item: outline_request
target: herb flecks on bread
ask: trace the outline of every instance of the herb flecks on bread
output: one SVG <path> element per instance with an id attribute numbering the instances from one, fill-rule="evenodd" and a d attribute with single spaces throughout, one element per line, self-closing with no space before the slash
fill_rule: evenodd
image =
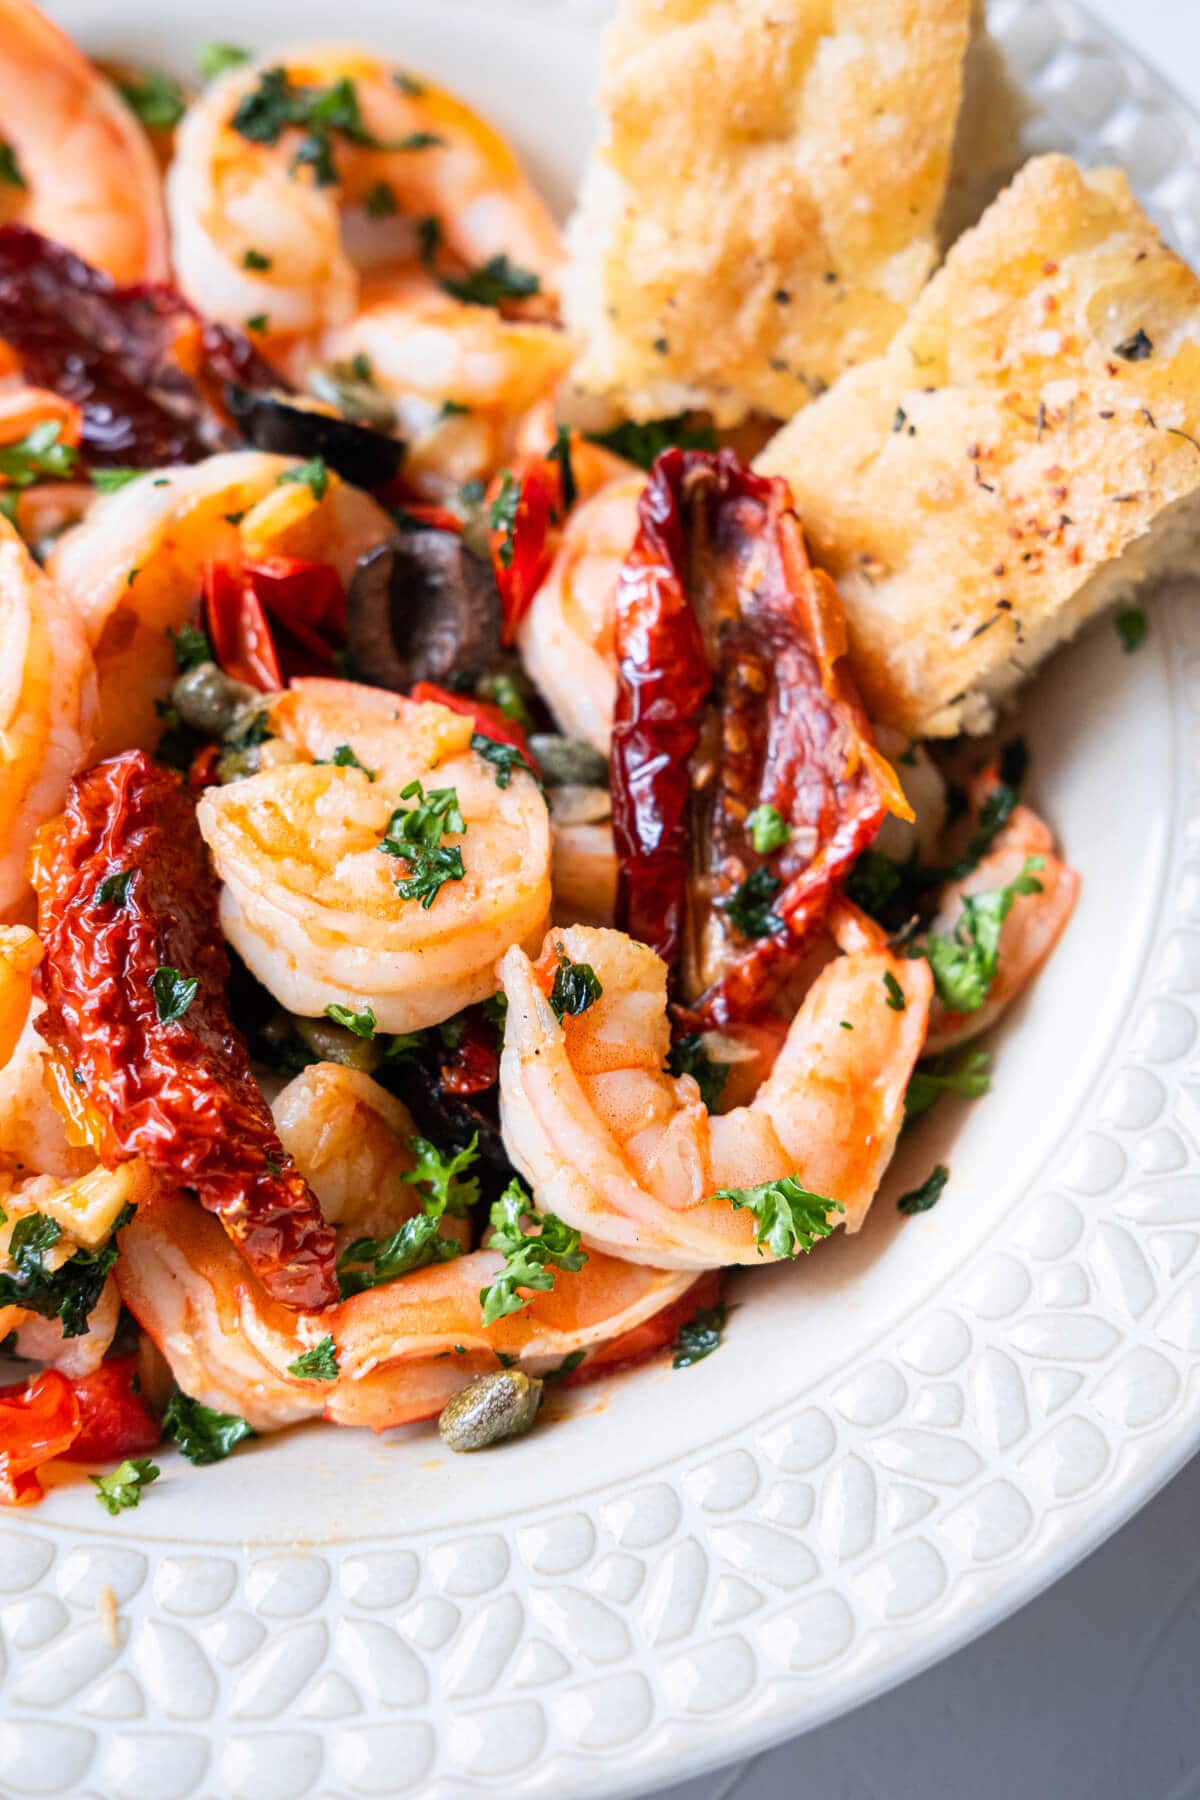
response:
<path id="1" fill-rule="evenodd" d="M 885 348 L 936 261 L 936 229 L 959 106 L 970 0 L 752 0 L 623 0 L 608 42 L 604 137 L 587 176 L 571 232 L 572 266 L 565 295 L 569 323 L 584 345 L 575 380 L 639 420 L 701 407 L 731 425 L 753 410 L 787 418 L 849 367 Z"/>
<path id="2" fill-rule="evenodd" d="M 952 250 L 886 354 L 850 373 L 767 444 L 757 466 L 789 481 L 816 560 L 834 575 L 844 600 L 856 676 L 873 717 L 915 735 L 945 735 L 988 728 L 997 702 L 1093 613 L 1156 578 L 1194 565 L 1200 536 L 1200 280 L 1164 245 L 1116 169 L 1082 171 L 1065 156 L 1046 156 L 1032 161 Z"/>

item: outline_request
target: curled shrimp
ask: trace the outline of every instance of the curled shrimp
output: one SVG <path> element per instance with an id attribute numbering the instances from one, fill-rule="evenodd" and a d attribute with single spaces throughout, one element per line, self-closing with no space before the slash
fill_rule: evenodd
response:
<path id="1" fill-rule="evenodd" d="M 495 991 L 495 961 L 512 943 L 539 942 L 550 906 L 550 847 L 546 807 L 532 777 L 516 770 L 502 789 L 494 766 L 472 749 L 473 720 L 433 703 L 418 703 L 356 684 L 317 679 L 298 681 L 269 708 L 275 755 L 292 759 L 202 796 L 197 817 L 222 881 L 221 923 L 227 937 L 255 975 L 290 1012 L 317 1017 L 331 1004 L 372 1010 L 379 1030 L 402 1033 L 432 1025 Z M 461 856 L 462 877 L 448 877 L 429 901 L 397 891 L 415 865 L 381 848 L 394 811 L 411 783 L 454 792 L 465 830 L 443 832 L 437 849 Z M 337 766 L 330 759 L 347 746 L 361 766 Z"/>
<path id="2" fill-rule="evenodd" d="M 525 667 L 565 735 L 585 740 L 606 756 L 609 752 L 616 687 L 613 617 L 618 580 L 638 527 L 638 503 L 646 479 L 634 473 L 618 476 L 572 512 L 553 562 L 518 631 L 517 642 Z"/>
<path id="3" fill-rule="evenodd" d="M 498 971 L 509 1003 L 500 1075 L 501 1119 L 505 1147 L 543 1211 L 554 1211 L 593 1245 L 626 1258 L 681 1269 L 757 1261 L 754 1217 L 713 1196 L 721 1189 L 743 1189 L 788 1176 L 845 1208 L 834 1220 L 856 1232 L 866 1216 L 902 1124 L 905 1086 L 924 1041 L 931 989 L 929 967 L 892 954 L 881 934 L 847 905 L 834 927 L 846 953 L 829 962 L 809 989 L 769 1075 L 749 1104 L 710 1116 L 692 1076 L 665 1073 L 669 1044 L 665 963 L 648 947 L 615 931 L 576 927 L 549 933 L 537 965 L 518 947 L 505 954 Z M 592 967 L 603 991 L 585 1011 L 559 1020 L 547 996 L 562 955 Z"/>
<path id="4" fill-rule="evenodd" d="M 968 876 L 943 888 L 930 932 L 942 937 L 952 937 L 968 898 L 1001 890 L 1020 876 L 1029 858 L 1041 859 L 1035 875 L 1040 890 L 1017 896 L 1000 932 L 995 975 L 982 1006 L 971 1012 L 954 1012 L 936 997 L 931 1010 L 927 1049 L 931 1055 L 949 1050 L 988 1030 L 1032 980 L 1056 944 L 1072 914 L 1081 885 L 1079 875 L 1053 854 L 1054 838 L 1046 825 L 1030 808 L 1019 804 L 987 853 Z M 987 794 L 990 777 L 977 784 L 973 798 L 978 802 Z"/>
<path id="5" fill-rule="evenodd" d="M 359 305 L 359 269 L 416 264 L 421 246 L 415 222 L 436 219 L 441 247 L 462 266 L 470 270 L 503 255 L 554 290 L 562 253 L 557 230 L 504 140 L 470 109 L 440 88 L 416 82 L 393 64 L 356 48 L 317 44 L 245 65 L 209 85 L 179 127 L 167 188 L 176 266 L 182 288 L 205 315 L 234 323 L 265 314 L 267 341 L 273 351 L 293 340 L 314 340 L 353 317 Z M 282 124 L 279 95 L 338 91 L 349 128 L 331 126 L 323 140 L 332 162 L 314 177 L 302 128 Z"/>
<path id="6" fill-rule="evenodd" d="M 521 415 L 564 376 L 571 359 L 571 345 L 564 333 L 540 323 L 504 317 L 495 307 L 465 304 L 449 296 L 425 272 L 411 270 L 365 283 L 354 318 L 323 338 L 321 357 L 339 366 L 358 362 L 393 405 L 397 433 L 408 443 L 404 475 L 415 490 L 435 499 L 455 492 L 464 482 L 489 475 L 512 453 Z M 554 440 L 553 424 L 538 450 Z"/>
<path id="7" fill-rule="evenodd" d="M 67 246 L 122 284 L 166 279 L 168 271 L 166 229 L 158 170 L 145 132 L 122 99 L 73 43 L 28 0 L 0 0 L 0 120 L 20 179 L 0 185 L 0 220 L 21 222 Z"/>
<path id="8" fill-rule="evenodd" d="M 383 1429 L 432 1416 L 478 1373 L 498 1367 L 500 1354 L 537 1373 L 580 1351 L 601 1363 L 688 1292 L 694 1279 L 592 1255 L 581 1271 L 557 1275 L 553 1290 L 536 1293 L 521 1311 L 484 1326 L 479 1293 L 500 1271 L 504 1260 L 493 1251 L 476 1250 L 366 1290 L 323 1312 L 301 1315 L 273 1303 L 248 1273 L 215 1220 L 179 1196 L 166 1194 L 124 1229 L 117 1275 L 122 1295 L 167 1360 L 180 1387 L 202 1403 L 241 1415 L 262 1432 L 321 1416 L 334 1422 Z M 414 1127 L 405 1109 L 367 1077 L 325 1067 L 307 1070 L 280 1095 L 275 1108 L 280 1130 L 344 1240 L 374 1219 L 382 1230 L 394 1229 L 416 1209 L 412 1186 L 399 1179 L 413 1164 L 407 1141 Z M 338 1374 L 334 1381 L 305 1380 L 290 1365 L 328 1337 L 335 1343 Z M 340 1160 L 355 1167 L 353 1182 L 336 1171 Z M 372 1141 L 366 1151 L 356 1140 L 365 1126 Z"/>
<path id="9" fill-rule="evenodd" d="M 25 863 L 36 830 L 62 807 L 71 777 L 82 767 L 91 749 L 96 717 L 96 676 L 83 628 L 69 600 L 35 562 L 13 526 L 0 519 L 0 884 L 0 918 L 11 918 L 28 907 L 30 889 Z"/>
<path id="10" fill-rule="evenodd" d="M 156 707 L 165 699 L 178 672 L 168 631 L 182 627 L 200 593 L 205 565 L 212 563 L 238 568 L 243 560 L 279 555 L 332 564 L 345 584 L 359 557 L 394 530 L 385 512 L 365 494 L 329 473 L 323 495 L 305 483 L 284 479 L 299 465 L 293 460 L 252 450 L 217 455 L 194 465 L 150 472 L 98 501 L 84 521 L 61 537 L 48 562 L 50 573 L 81 619 L 97 661 L 101 705 L 96 759 L 135 746 L 153 750 L 164 728 Z"/>

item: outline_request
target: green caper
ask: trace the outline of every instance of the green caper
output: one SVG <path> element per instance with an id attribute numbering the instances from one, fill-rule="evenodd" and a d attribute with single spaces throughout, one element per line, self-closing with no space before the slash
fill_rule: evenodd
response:
<path id="1" fill-rule="evenodd" d="M 336 363 L 327 368 L 314 370 L 309 377 L 309 387 L 317 399 L 336 408 L 346 419 L 386 432 L 393 430 L 397 422 L 395 406 L 387 395 L 378 386 L 356 374 L 352 364 Z"/>
<path id="2" fill-rule="evenodd" d="M 609 787 L 609 766 L 603 755 L 586 742 L 557 735 L 538 733 L 529 737 L 530 749 L 542 772 L 544 782 L 547 787 L 570 785 L 586 787 Z"/>
<path id="3" fill-rule="evenodd" d="M 361 1037 L 328 1020 L 294 1016 L 291 1021 L 294 1030 L 318 1060 L 333 1062 L 368 1073 L 373 1073 L 383 1061 L 383 1046 L 380 1041 Z"/>
<path id="4" fill-rule="evenodd" d="M 481 1375 L 449 1401 L 439 1416 L 438 1429 L 443 1442 L 454 1452 L 467 1452 L 478 1450 L 528 1431 L 535 1421 L 542 1401 L 543 1381 L 518 1369 L 501 1369 Z"/>
<path id="5" fill-rule="evenodd" d="M 211 738 L 221 738 L 226 735 L 240 709 L 255 697 L 254 690 L 224 673 L 215 662 L 205 661 L 183 672 L 172 686 L 171 699 L 184 723 L 193 729 Z"/>

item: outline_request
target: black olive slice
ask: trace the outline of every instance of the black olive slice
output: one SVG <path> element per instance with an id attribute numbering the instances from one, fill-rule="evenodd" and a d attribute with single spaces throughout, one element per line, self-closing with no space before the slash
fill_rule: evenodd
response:
<path id="1" fill-rule="evenodd" d="M 406 447 L 403 441 L 349 420 L 309 408 L 276 394 L 251 391 L 231 384 L 226 389 L 226 403 L 241 433 L 250 444 L 264 452 L 310 459 L 321 456 L 328 466 L 353 485 L 370 491 L 381 487 L 393 479 L 402 465 Z"/>
<path id="2" fill-rule="evenodd" d="M 501 606 L 491 567 L 468 551 L 457 533 L 419 528 L 388 539 L 360 559 L 347 590 L 346 643 L 356 673 L 365 683 L 404 693 L 418 680 L 444 684 L 453 676 L 474 681 L 494 663 L 500 652 Z"/>

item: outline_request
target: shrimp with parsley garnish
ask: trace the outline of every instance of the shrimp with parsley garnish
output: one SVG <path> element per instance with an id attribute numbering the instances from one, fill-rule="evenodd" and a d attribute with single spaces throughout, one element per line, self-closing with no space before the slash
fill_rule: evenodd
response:
<path id="1" fill-rule="evenodd" d="M 650 948 L 618 932 L 577 927 L 551 931 L 536 964 L 518 947 L 508 951 L 499 968 L 508 1006 L 500 1082 L 505 1147 L 542 1208 L 553 1211 L 582 1233 L 584 1242 L 628 1259 L 679 1268 L 704 1268 L 797 1254 L 840 1223 L 856 1232 L 866 1215 L 903 1124 L 905 1087 L 925 1039 L 932 984 L 928 964 L 892 953 L 882 932 L 842 902 L 832 927 L 844 953 L 829 962 L 807 992 L 769 1075 L 749 1104 L 712 1114 L 692 1074 L 670 1074 L 666 966 Z"/>
<path id="2" fill-rule="evenodd" d="M 420 703 L 356 684 L 313 679 L 298 682 L 269 705 L 263 767 L 250 778 L 204 792 L 197 816 L 222 881 L 221 920 L 225 935 L 260 981 L 290 1012 L 314 1018 L 333 1006 L 369 1021 L 364 1029 L 404 1033 L 436 1023 L 495 991 L 495 962 L 510 946 L 540 943 L 550 907 L 550 841 L 546 805 L 534 780 L 522 767 L 498 767 L 471 719 L 433 702 Z"/>

